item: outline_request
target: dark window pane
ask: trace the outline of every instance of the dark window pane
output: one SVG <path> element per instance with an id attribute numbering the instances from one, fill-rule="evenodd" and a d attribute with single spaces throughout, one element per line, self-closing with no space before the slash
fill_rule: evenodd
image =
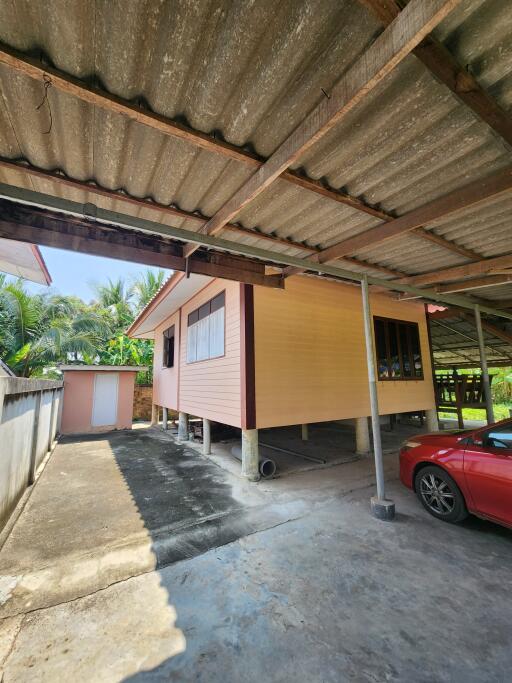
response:
<path id="1" fill-rule="evenodd" d="M 205 304 L 202 305 L 198 310 L 198 319 L 200 320 L 206 318 L 210 313 L 210 301 Z"/>
<path id="2" fill-rule="evenodd" d="M 408 336 L 407 332 L 408 330 L 408 326 L 404 324 L 399 324 L 399 333 L 400 345 L 402 357 L 402 362 L 404 377 L 412 377 L 412 366 L 409 349 Z"/>
<path id="3" fill-rule="evenodd" d="M 421 356 L 419 336 L 418 325 L 409 325 L 409 330 L 414 369 L 414 375 L 417 377 L 422 377 L 423 375 L 422 361 Z"/>
<path id="4" fill-rule="evenodd" d="M 396 323 L 391 321 L 387 323 L 388 328 L 389 346 L 389 352 L 391 364 L 391 378 L 401 378 L 401 373 L 400 362 L 398 350 L 397 327 Z"/>
<path id="5" fill-rule="evenodd" d="M 167 329 L 163 333 L 163 367 L 174 367 L 174 347 L 175 329 L 174 325 Z"/>
<path id="6" fill-rule="evenodd" d="M 211 311 L 212 313 L 221 308 L 225 306 L 225 293 L 224 291 L 222 292 L 212 299 L 211 304 Z"/>
<path id="7" fill-rule="evenodd" d="M 188 317 L 188 326 L 190 326 L 194 324 L 194 323 L 198 321 L 198 310 L 194 310 L 196 311 L 191 312 Z"/>
<path id="8" fill-rule="evenodd" d="M 378 319 L 374 319 L 375 340 L 376 346 L 378 375 L 381 380 L 389 377 L 389 372 L 387 354 L 385 322 Z"/>

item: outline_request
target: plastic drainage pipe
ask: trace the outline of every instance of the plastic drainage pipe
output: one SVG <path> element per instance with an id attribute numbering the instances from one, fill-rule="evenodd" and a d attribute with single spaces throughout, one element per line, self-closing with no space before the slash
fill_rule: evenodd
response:
<path id="1" fill-rule="evenodd" d="M 259 472 L 262 478 L 269 478 L 273 477 L 276 472 L 277 467 L 275 463 L 272 459 L 266 458 L 259 458 Z M 242 460 L 242 453 L 241 446 L 233 446 L 231 449 L 231 454 L 237 459 L 241 462 Z"/>

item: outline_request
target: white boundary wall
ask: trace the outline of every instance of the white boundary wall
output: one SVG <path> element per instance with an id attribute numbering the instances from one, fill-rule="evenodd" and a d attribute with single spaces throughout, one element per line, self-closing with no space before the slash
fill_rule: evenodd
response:
<path id="1" fill-rule="evenodd" d="M 36 471 L 55 440 L 59 427 L 63 387 L 63 383 L 59 381 L 19 378 L 14 377 L 0 377 L 0 529 L 2 529 L 26 488 L 34 482 Z"/>

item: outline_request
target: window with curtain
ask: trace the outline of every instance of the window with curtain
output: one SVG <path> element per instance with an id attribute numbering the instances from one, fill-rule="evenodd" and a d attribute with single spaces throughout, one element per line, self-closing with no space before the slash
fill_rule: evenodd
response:
<path id="1" fill-rule="evenodd" d="M 189 363 L 223 356 L 225 351 L 225 291 L 221 293 L 189 314 L 188 319 L 187 348 L 187 362 Z"/>
<path id="2" fill-rule="evenodd" d="M 163 333 L 163 367 L 171 368 L 174 367 L 174 359 L 175 337 L 175 327 L 174 325 L 167 329 Z"/>
<path id="3" fill-rule="evenodd" d="M 374 327 L 378 376 L 379 380 L 414 380 L 423 379 L 423 368 L 421 355 L 418 324 L 411 322 L 378 317 L 374 317 Z"/>

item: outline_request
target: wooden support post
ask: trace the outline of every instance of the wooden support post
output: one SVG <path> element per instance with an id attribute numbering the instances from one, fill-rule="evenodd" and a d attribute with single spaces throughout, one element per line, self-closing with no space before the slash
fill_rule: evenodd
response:
<path id="1" fill-rule="evenodd" d="M 308 424 L 302 424 L 301 427 L 301 437 L 303 441 L 308 441 L 309 439 L 309 433 Z"/>
<path id="2" fill-rule="evenodd" d="M 162 422 L 163 430 L 167 431 L 168 427 L 168 409 L 165 407 L 163 407 L 162 410 L 163 416 L 162 418 Z"/>
<path id="3" fill-rule="evenodd" d="M 209 419 L 203 418 L 203 455 L 211 455 L 211 424 Z"/>
<path id="4" fill-rule="evenodd" d="M 494 419 L 493 404 L 488 370 L 483 332 L 479 305 L 477 304 L 474 309 L 475 315 L 475 320 L 479 345 L 481 369 L 482 373 L 486 409 L 487 423 L 490 424 L 494 423 Z"/>
<path id="5" fill-rule="evenodd" d="M 392 520 L 395 515 L 395 507 L 393 502 L 385 499 L 385 489 L 380 424 L 376 378 L 377 377 L 371 312 L 369 295 L 368 280 L 364 274 L 361 284 L 364 327 L 367 361 L 373 439 L 377 489 L 377 496 L 371 498 L 371 506 L 372 514 L 379 519 Z"/>
<path id="6" fill-rule="evenodd" d="M 178 430 L 178 439 L 181 441 L 186 441 L 189 439 L 188 422 L 188 414 L 184 412 L 180 411 L 179 413 Z"/>

